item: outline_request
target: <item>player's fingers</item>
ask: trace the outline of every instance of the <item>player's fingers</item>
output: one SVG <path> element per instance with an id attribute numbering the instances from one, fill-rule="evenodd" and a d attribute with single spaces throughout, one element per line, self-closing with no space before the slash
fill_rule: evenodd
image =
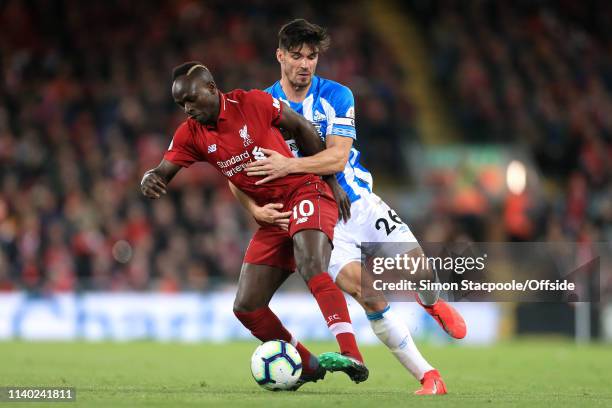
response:
<path id="1" fill-rule="evenodd" d="M 292 212 L 290 211 L 286 212 L 278 212 L 272 215 L 275 220 L 279 220 L 286 219 L 288 223 L 289 217 L 290 217 Z"/>
<path id="2" fill-rule="evenodd" d="M 156 191 L 162 194 L 166 194 L 167 191 L 166 188 L 165 184 L 163 182 L 160 182 L 153 184 L 152 187 Z"/>
<path id="3" fill-rule="evenodd" d="M 247 169 L 252 169 L 260 167 L 265 164 L 268 164 L 268 160 L 266 159 L 262 159 L 264 160 L 259 160 L 252 162 L 248 163 L 245 167 Z"/>
<path id="4" fill-rule="evenodd" d="M 148 186 L 150 190 L 154 191 L 156 193 L 161 195 L 166 193 L 165 188 L 164 188 L 158 184 L 156 184 L 152 183 L 152 184 Z"/>
<path id="5" fill-rule="evenodd" d="M 261 151 L 267 155 L 269 156 L 272 155 L 277 154 L 279 153 L 274 150 L 267 149 L 265 148 L 261 148 Z"/>
<path id="6" fill-rule="evenodd" d="M 265 179 L 260 180 L 255 183 L 256 185 L 260 185 L 266 183 L 275 179 L 279 177 L 278 176 L 272 175 L 269 176 L 264 178 Z"/>
<path id="7" fill-rule="evenodd" d="M 339 212 L 339 218 L 344 222 L 346 222 L 347 218 L 345 203 L 342 201 L 341 201 L 338 206 Z"/>
<path id="8" fill-rule="evenodd" d="M 267 203 L 269 204 L 265 204 L 263 207 L 267 209 L 278 210 L 283 208 L 283 204 L 279 203 Z"/>
<path id="9" fill-rule="evenodd" d="M 165 184 L 163 180 L 157 174 L 153 173 L 150 173 L 146 181 L 152 184 L 160 185 L 165 188 Z"/>
<path id="10" fill-rule="evenodd" d="M 250 170 L 252 171 L 247 171 L 247 175 L 250 176 L 266 176 L 267 174 L 267 172 L 266 171 L 256 170 Z"/>
<path id="11" fill-rule="evenodd" d="M 255 166 L 246 168 L 245 169 L 247 172 L 248 173 L 256 172 L 261 170 L 261 166 L 257 165 L 259 166 Z"/>
<path id="12" fill-rule="evenodd" d="M 347 200 L 342 204 L 344 204 L 345 210 L 345 222 L 347 222 L 350 218 L 351 217 L 350 202 L 351 201 Z"/>
<path id="13" fill-rule="evenodd" d="M 159 189 L 165 193 L 166 191 L 166 185 L 162 179 L 154 173 L 150 173 L 145 176 L 145 178 L 141 184 L 142 188 L 152 188 Z"/>
<path id="14" fill-rule="evenodd" d="M 147 198 L 154 199 L 160 198 L 160 195 L 153 190 L 149 188 L 145 188 L 144 190 L 143 188 L 143 193 Z"/>

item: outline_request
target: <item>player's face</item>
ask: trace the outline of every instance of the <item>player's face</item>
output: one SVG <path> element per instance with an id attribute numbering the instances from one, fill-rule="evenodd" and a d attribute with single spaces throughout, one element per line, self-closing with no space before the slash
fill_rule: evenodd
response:
<path id="1" fill-rule="evenodd" d="M 203 124 L 214 124 L 218 118 L 219 108 L 218 92 L 214 82 L 207 82 L 197 76 L 182 76 L 176 79 L 173 84 L 172 93 L 175 102 L 184 109 L 185 113 L 191 118 Z"/>
<path id="2" fill-rule="evenodd" d="M 292 87 L 301 88 L 309 86 L 311 82 L 317 66 L 319 53 L 318 49 L 307 44 L 302 44 L 301 46 L 289 50 L 277 49 L 277 58 L 281 66 L 283 76 L 287 78 Z"/>

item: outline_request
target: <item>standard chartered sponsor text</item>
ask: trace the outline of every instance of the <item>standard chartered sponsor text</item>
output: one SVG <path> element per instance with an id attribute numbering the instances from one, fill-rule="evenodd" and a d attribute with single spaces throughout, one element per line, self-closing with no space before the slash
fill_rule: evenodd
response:
<path id="1" fill-rule="evenodd" d="M 218 161 L 217 164 L 222 170 L 223 174 L 227 176 L 227 177 L 231 177 L 236 174 L 242 171 L 247 164 L 252 161 L 249 159 L 251 158 L 249 152 L 245 151 L 239 155 L 236 155 L 227 160 L 223 161 Z M 232 168 L 228 170 L 225 170 L 226 168 L 244 160 L 245 161 Z"/>

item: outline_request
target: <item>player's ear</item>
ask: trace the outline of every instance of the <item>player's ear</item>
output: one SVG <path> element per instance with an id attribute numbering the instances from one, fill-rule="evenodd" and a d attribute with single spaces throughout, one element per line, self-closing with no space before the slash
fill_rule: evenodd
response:
<path id="1" fill-rule="evenodd" d="M 279 48 L 277 48 L 276 53 L 277 62 L 282 63 L 283 55 L 283 53 L 281 49 Z"/>

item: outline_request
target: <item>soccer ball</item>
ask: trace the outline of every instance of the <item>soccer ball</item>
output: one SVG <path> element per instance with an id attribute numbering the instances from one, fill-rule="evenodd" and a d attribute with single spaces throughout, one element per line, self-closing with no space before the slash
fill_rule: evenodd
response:
<path id="1" fill-rule="evenodd" d="M 297 350 L 291 344 L 281 340 L 274 340 L 263 343 L 259 346 L 252 355 L 251 364 L 251 368 L 252 374 L 256 382 L 262 387 L 270 391 L 286 390 L 294 386 L 301 374 L 302 368 L 302 363 L 301 358 Z"/>

